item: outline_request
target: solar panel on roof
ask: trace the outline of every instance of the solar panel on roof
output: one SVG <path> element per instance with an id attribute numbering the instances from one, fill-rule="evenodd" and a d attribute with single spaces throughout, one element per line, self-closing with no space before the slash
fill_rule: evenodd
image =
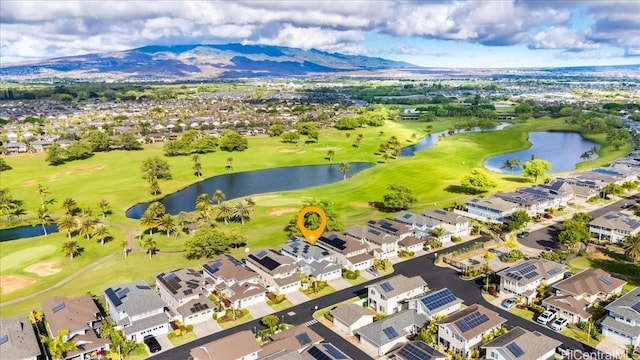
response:
<path id="1" fill-rule="evenodd" d="M 519 357 L 523 355 L 524 353 L 524 351 L 514 342 L 513 342 L 509 344 L 505 347 L 516 357 Z"/>
<path id="2" fill-rule="evenodd" d="M 611 285 L 612 283 L 611 279 L 608 278 L 603 276 L 603 277 L 598 278 L 603 282 L 603 283 L 607 285 Z"/>
<path id="3" fill-rule="evenodd" d="M 381 234 L 381 232 L 372 228 L 368 228 L 368 232 L 372 234 L 376 235 L 376 236 Z"/>
<path id="4" fill-rule="evenodd" d="M 310 355 L 315 359 L 318 360 L 333 360 L 321 350 L 317 347 L 313 346 L 306 352 Z"/>
<path id="5" fill-rule="evenodd" d="M 640 313 L 640 302 L 638 302 L 634 304 L 631 308 L 637 312 Z"/>
<path id="6" fill-rule="evenodd" d="M 321 236 L 319 239 L 321 241 L 339 250 L 344 250 L 346 247 L 346 241 L 343 240 L 339 238 L 334 234 L 332 234 L 328 237 Z"/>
<path id="7" fill-rule="evenodd" d="M 467 321 L 467 323 L 471 329 L 473 329 L 482 324 L 488 321 L 489 319 L 486 315 L 482 314 L 481 315 L 473 319 Z"/>
<path id="8" fill-rule="evenodd" d="M 335 359 L 340 360 L 349 359 L 349 357 L 340 350 L 330 343 L 326 343 L 322 344 L 329 354 L 335 358 Z"/>
<path id="9" fill-rule="evenodd" d="M 117 295 L 119 299 L 121 299 L 126 296 L 129 292 L 131 290 L 127 287 L 124 288 L 116 292 L 116 296 Z"/>
<path id="10" fill-rule="evenodd" d="M 7 336 L 6 334 L 1 337 L 0 338 L 0 345 L 4 344 L 4 343 L 8 342 L 9 338 L 8 340 L 8 334 Z"/>
<path id="11" fill-rule="evenodd" d="M 259 259 L 264 257 L 268 254 L 266 250 L 262 250 L 255 255 Z"/>
<path id="12" fill-rule="evenodd" d="M 394 289 L 389 282 L 385 282 L 380 285 L 380 286 L 385 292 L 389 292 L 393 290 Z"/>
<path id="13" fill-rule="evenodd" d="M 382 330 L 389 340 L 391 340 L 399 336 L 399 335 L 393 327 L 387 327 Z"/>
<path id="14" fill-rule="evenodd" d="M 421 342 L 417 342 L 413 343 L 408 343 L 404 344 L 402 348 L 395 355 L 400 357 L 406 360 L 427 360 L 431 359 L 431 352 L 427 345 Z M 424 347 L 418 345 L 423 345 L 428 348 L 422 348 Z"/>
<path id="15" fill-rule="evenodd" d="M 457 320 L 455 324 L 463 333 L 469 331 L 470 329 L 466 322 L 467 321 L 461 320 Z"/>
<path id="16" fill-rule="evenodd" d="M 311 343 L 311 340 L 309 336 L 306 332 L 305 332 L 295 336 L 296 339 L 301 346 Z"/>
<path id="17" fill-rule="evenodd" d="M 562 269 L 558 267 L 555 267 L 548 271 L 549 276 L 550 275 L 554 275 L 562 271 Z"/>
<path id="18" fill-rule="evenodd" d="M 407 219 L 411 218 L 413 215 L 409 213 L 407 213 L 403 215 L 402 218 Z"/>
<path id="19" fill-rule="evenodd" d="M 151 288 L 147 285 L 136 285 L 137 290 L 138 289 L 145 290 L 151 290 Z"/>
<path id="20" fill-rule="evenodd" d="M 428 310 L 432 311 L 445 305 L 456 301 L 456 296 L 448 289 L 446 288 L 442 290 L 428 295 L 422 298 L 421 301 L 425 306 Z"/>
<path id="21" fill-rule="evenodd" d="M 55 313 L 56 313 L 61 310 L 63 310 L 66 306 L 64 302 L 56 305 L 52 308 L 52 312 Z"/>
<path id="22" fill-rule="evenodd" d="M 172 279 L 176 279 L 177 275 L 176 277 L 175 273 L 169 273 L 163 276 L 164 280 L 168 282 L 169 281 L 174 280 Z"/>
<path id="23" fill-rule="evenodd" d="M 535 278 L 534 277 L 539 275 L 537 271 L 533 271 L 529 272 L 523 275 L 527 279 Z"/>
<path id="24" fill-rule="evenodd" d="M 112 288 L 109 288 L 105 290 L 105 294 L 109 299 L 112 304 L 117 307 L 118 305 L 119 307 L 122 303 L 120 300 L 120 299 Z"/>

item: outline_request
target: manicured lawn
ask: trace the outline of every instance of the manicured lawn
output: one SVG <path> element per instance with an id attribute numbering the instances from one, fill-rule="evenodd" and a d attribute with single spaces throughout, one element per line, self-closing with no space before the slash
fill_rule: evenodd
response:
<path id="1" fill-rule="evenodd" d="M 327 295 L 336 291 L 335 288 L 332 287 L 328 285 L 320 291 L 315 293 L 305 293 L 306 297 L 307 296 L 311 299 L 313 299 Z"/>
<path id="2" fill-rule="evenodd" d="M 594 258 L 590 257 L 578 257 L 571 260 L 570 264 L 570 268 L 580 271 L 585 268 L 599 268 L 608 272 L 617 277 L 623 278 L 631 284 L 636 286 L 640 285 L 640 264 L 634 264 L 626 260 L 623 255 L 612 253 L 609 255 L 602 255 Z"/>
<path id="3" fill-rule="evenodd" d="M 125 358 L 128 360 L 143 360 L 148 358 L 149 354 L 146 348 L 143 344 L 138 344 L 138 347 L 131 353 Z"/>
<path id="4" fill-rule="evenodd" d="M 222 329 L 227 329 L 238 325 L 244 323 L 251 321 L 253 318 L 251 314 L 245 309 L 240 310 L 243 312 L 243 316 L 235 320 L 236 321 L 219 322 L 219 324 Z"/>
<path id="5" fill-rule="evenodd" d="M 275 313 L 276 312 L 289 308 L 293 306 L 293 304 L 290 300 L 286 299 L 281 302 L 282 303 L 276 304 L 269 304 L 269 302 L 266 303 L 270 306 L 270 307 L 274 309 Z"/>
<path id="6" fill-rule="evenodd" d="M 534 321 L 534 312 L 526 308 L 519 308 L 515 306 L 508 310 L 510 312 L 522 318 L 532 321 Z"/>
<path id="7" fill-rule="evenodd" d="M 177 337 L 169 338 L 169 339 L 174 346 L 178 346 L 194 340 L 197 339 L 197 335 L 193 332 L 189 332 L 185 334 Z"/>
<path id="8" fill-rule="evenodd" d="M 574 325 L 570 325 L 561 331 L 561 334 L 593 347 L 595 347 L 599 342 L 593 339 L 587 335 L 586 331 L 580 329 Z"/>
<path id="9" fill-rule="evenodd" d="M 364 277 L 360 275 L 356 279 L 342 278 L 344 279 L 349 282 L 349 283 L 353 285 L 357 285 L 363 283 L 367 281 Z"/>

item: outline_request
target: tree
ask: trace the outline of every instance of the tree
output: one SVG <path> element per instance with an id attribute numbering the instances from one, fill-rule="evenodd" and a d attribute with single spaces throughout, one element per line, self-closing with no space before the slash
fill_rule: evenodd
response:
<path id="1" fill-rule="evenodd" d="M 108 135 L 104 132 L 99 130 L 95 130 L 87 132 L 83 135 L 81 139 L 90 145 L 93 152 L 102 152 L 110 150 L 112 145 L 111 140 Z"/>
<path id="2" fill-rule="evenodd" d="M 156 179 L 171 179 L 172 176 L 170 171 L 170 167 L 167 161 L 156 156 L 154 157 L 148 158 L 145 160 L 143 162 L 140 169 L 147 177 L 147 179 L 155 178 Z"/>
<path id="3" fill-rule="evenodd" d="M 412 190 L 406 187 L 400 185 L 394 184 L 390 184 L 387 188 L 387 193 L 383 197 L 383 205 L 385 209 L 389 211 L 393 211 L 406 210 L 418 200 L 413 194 Z"/>
<path id="4" fill-rule="evenodd" d="M 218 190 L 215 191 L 212 198 L 216 200 L 218 205 L 220 205 L 223 200 L 224 200 L 226 196 L 223 191 L 218 189 Z"/>
<path id="5" fill-rule="evenodd" d="M 65 210 L 65 214 L 68 215 L 73 215 L 77 213 L 77 202 L 72 198 L 67 198 L 63 201 L 62 206 L 63 210 Z"/>
<path id="6" fill-rule="evenodd" d="M 283 134 L 285 130 L 284 126 L 281 124 L 273 124 L 267 131 L 268 135 L 271 137 L 275 137 L 279 136 Z"/>
<path id="7" fill-rule="evenodd" d="M 45 206 L 45 201 L 46 197 L 50 194 L 50 190 L 40 183 L 39 183 L 37 187 L 38 197 L 39 195 L 40 200 L 41 208 L 44 208 Z"/>
<path id="8" fill-rule="evenodd" d="M 308 136 L 309 139 L 315 139 L 317 143 L 319 134 L 319 130 L 316 123 L 312 122 L 301 122 L 297 124 L 297 129 L 299 134 Z"/>
<path id="9" fill-rule="evenodd" d="M 161 194 L 161 189 L 157 180 L 158 179 L 154 177 L 152 178 L 151 179 L 149 185 L 149 193 L 155 196 Z"/>
<path id="10" fill-rule="evenodd" d="M 538 178 L 544 178 L 546 171 L 550 170 L 552 166 L 550 162 L 540 159 L 533 159 L 524 162 L 522 166 L 522 174 L 526 177 L 533 178 L 534 182 L 538 182 Z"/>
<path id="11" fill-rule="evenodd" d="M 574 249 L 581 240 L 583 240 L 583 234 L 575 229 L 569 229 L 561 231 L 558 235 L 558 239 L 560 243 L 570 249 Z"/>
<path id="12" fill-rule="evenodd" d="M 338 167 L 340 172 L 343 174 L 343 180 L 346 180 L 348 171 L 349 171 L 350 167 L 349 163 L 341 162 Z"/>
<path id="13" fill-rule="evenodd" d="M 299 139 L 300 135 L 296 132 L 286 132 L 281 135 L 282 141 L 284 143 L 297 143 Z"/>
<path id="14" fill-rule="evenodd" d="M 79 160 L 86 159 L 94 155 L 93 154 L 90 144 L 84 141 L 72 141 L 65 149 L 67 157 L 66 157 L 65 161 L 74 160 Z"/>
<path id="15" fill-rule="evenodd" d="M 96 224 L 96 220 L 94 218 L 85 215 L 81 217 L 78 223 L 78 231 L 81 236 L 86 236 L 87 240 L 89 240 L 95 228 Z"/>
<path id="16" fill-rule="evenodd" d="M 78 242 L 74 240 L 66 240 L 62 245 L 62 251 L 65 256 L 69 256 L 71 260 L 73 260 L 75 256 L 79 255 L 81 251 L 81 248 Z"/>
<path id="17" fill-rule="evenodd" d="M 228 171 L 234 170 L 233 169 L 233 158 L 231 157 L 227 157 L 226 162 L 226 167 Z"/>
<path id="18" fill-rule="evenodd" d="M 149 259 L 151 259 L 153 254 L 157 251 L 157 243 L 153 237 L 154 236 L 149 236 L 147 237 L 146 237 L 143 243 L 143 246 L 145 250 L 149 255 Z"/>
<path id="19" fill-rule="evenodd" d="M 118 142 L 120 149 L 128 151 L 137 150 L 142 150 L 143 148 L 142 144 L 136 139 L 135 135 L 129 132 L 123 132 L 118 135 Z"/>
<path id="20" fill-rule="evenodd" d="M 13 196 L 8 189 L 0 189 L 0 211 L 4 213 L 7 217 L 7 221 L 9 221 L 11 214 L 15 209 L 19 208 L 19 201 L 13 198 Z"/>
<path id="21" fill-rule="evenodd" d="M 439 226 L 435 228 L 433 228 L 431 232 L 434 237 L 439 238 L 443 235 L 445 234 L 445 230 L 443 227 Z"/>
<path id="22" fill-rule="evenodd" d="M 71 215 L 66 215 L 57 220 L 57 225 L 59 230 L 63 232 L 66 232 L 69 239 L 71 238 L 71 235 L 74 230 L 75 232 L 76 226 L 76 222 L 73 216 Z"/>
<path id="23" fill-rule="evenodd" d="M 175 232 L 177 228 L 176 225 L 174 217 L 169 214 L 166 214 L 162 216 L 162 217 L 158 219 L 157 224 L 158 230 L 166 232 L 166 236 L 169 237 L 171 233 Z"/>
<path id="24" fill-rule="evenodd" d="M 42 342 L 46 347 L 53 360 L 60 360 L 64 359 L 67 353 L 77 349 L 75 343 L 71 341 L 66 341 L 69 334 L 69 330 L 65 329 L 60 329 L 58 333 L 55 338 L 50 338 L 46 336 L 41 336 Z"/>
<path id="25" fill-rule="evenodd" d="M 97 224 L 94 229 L 92 235 L 99 240 L 101 245 L 103 246 L 104 245 L 106 240 L 112 237 L 109 230 L 107 226 L 103 224 Z"/>
<path id="26" fill-rule="evenodd" d="M 42 227 L 44 235 L 46 236 L 48 235 L 46 227 L 47 225 L 52 223 L 54 221 L 53 220 L 46 209 L 42 208 L 39 208 L 41 209 L 38 209 L 37 216 L 38 222 Z"/>
<path id="27" fill-rule="evenodd" d="M 146 214 L 146 212 L 151 213 L 153 217 L 157 219 L 164 215 L 166 213 L 166 209 L 164 205 L 157 201 L 155 201 L 150 204 L 149 205 L 145 211 Z"/>
<path id="28" fill-rule="evenodd" d="M 335 208 L 335 204 L 326 200 L 306 200 L 302 205 L 301 209 L 308 207 L 318 207 L 324 211 L 327 221 L 325 232 L 334 231 L 340 232 L 343 231 L 344 225 L 341 220 L 339 212 Z M 290 220 L 284 229 L 285 233 L 290 237 L 299 236 L 304 236 L 297 225 L 297 212 Z M 317 229 L 321 223 L 320 217 L 315 213 L 307 213 L 304 217 L 304 226 L 308 229 Z"/>
<path id="29" fill-rule="evenodd" d="M 623 241 L 623 247 L 625 256 L 629 259 L 635 264 L 640 257 L 640 234 L 630 234 L 625 237 Z"/>
<path id="30" fill-rule="evenodd" d="M 223 220 L 225 224 L 227 224 L 229 219 L 233 216 L 234 212 L 234 210 L 232 206 L 227 202 L 221 202 L 218 206 L 218 208 L 217 219 L 221 219 Z"/>
<path id="31" fill-rule="evenodd" d="M 0 159 L 0 172 L 11 170 L 12 168 L 4 159 Z"/>
<path id="32" fill-rule="evenodd" d="M 512 231 L 519 229 L 526 224 L 531 221 L 531 218 L 527 212 L 523 210 L 516 210 L 510 215 L 508 224 L 508 228 L 511 232 Z"/>
<path id="33" fill-rule="evenodd" d="M 108 201 L 104 199 L 102 199 L 98 204 L 98 208 L 103 218 L 105 218 L 112 213 L 111 208 L 110 210 L 110 205 Z"/>
<path id="34" fill-rule="evenodd" d="M 328 150 L 327 153 L 326 157 L 328 161 L 332 161 L 335 155 L 335 151 L 331 149 L 332 150 Z"/>
<path id="35" fill-rule="evenodd" d="M 200 178 L 202 174 L 202 165 L 200 161 L 200 158 L 198 154 L 194 154 L 192 157 L 194 164 L 193 168 L 195 173 L 198 178 Z"/>
<path id="36" fill-rule="evenodd" d="M 247 200 L 243 199 L 234 204 L 233 214 L 235 218 L 236 217 L 240 218 L 241 224 L 244 225 L 244 220 L 245 218 L 249 219 L 253 214 L 253 207 Z"/>
<path id="37" fill-rule="evenodd" d="M 265 316 L 261 318 L 261 323 L 271 329 L 275 328 L 279 323 L 279 317 L 276 315 L 271 314 Z"/>
<path id="38" fill-rule="evenodd" d="M 63 148 L 56 142 L 52 143 L 47 150 L 47 155 L 45 161 L 49 163 L 49 165 L 55 166 L 63 164 L 66 160 L 67 156 L 67 151 Z"/>
<path id="39" fill-rule="evenodd" d="M 197 230 L 192 238 L 186 240 L 184 244 L 185 248 L 185 256 L 189 259 L 211 258 L 217 255 L 225 253 L 229 250 L 230 245 L 228 236 L 224 233 L 216 229 L 208 228 L 202 228 Z"/>
<path id="40" fill-rule="evenodd" d="M 140 223 L 142 227 L 150 232 L 150 235 L 153 235 L 153 231 L 157 226 L 157 220 L 156 216 L 149 212 L 145 211 L 142 216 L 140 220 Z"/>
<path id="41" fill-rule="evenodd" d="M 463 175 L 461 182 L 461 186 L 471 193 L 474 194 L 485 192 L 489 189 L 497 186 L 496 184 L 485 171 L 479 168 L 474 168 L 467 174 Z"/>
<path id="42" fill-rule="evenodd" d="M 120 242 L 120 246 L 123 250 L 124 256 L 126 260 L 128 253 L 128 248 L 129 244 L 127 240 L 123 240 Z"/>
<path id="43" fill-rule="evenodd" d="M 237 132 L 229 130 L 222 132 L 220 143 L 220 149 L 231 152 L 234 151 L 245 151 L 248 147 L 248 140 Z"/>
<path id="44" fill-rule="evenodd" d="M 512 173 L 514 172 L 512 171 L 520 166 L 520 161 L 518 158 L 515 158 L 506 160 L 505 161 L 501 167 L 503 169 L 507 169 Z"/>

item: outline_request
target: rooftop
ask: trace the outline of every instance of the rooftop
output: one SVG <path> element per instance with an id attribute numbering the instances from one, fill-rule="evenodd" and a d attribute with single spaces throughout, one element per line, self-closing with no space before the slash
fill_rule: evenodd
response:
<path id="1" fill-rule="evenodd" d="M 613 277 L 608 273 L 601 269 L 597 268 L 588 268 L 576 274 L 553 285 L 554 288 L 573 295 L 576 296 L 580 296 L 584 294 L 594 295 L 601 294 L 608 294 L 626 284 L 626 281 Z"/>
<path id="2" fill-rule="evenodd" d="M 504 358 L 508 360 L 514 360 L 518 359 L 522 360 L 535 359 L 539 359 L 550 351 L 555 349 L 561 342 L 535 331 L 531 332 L 520 327 L 515 327 L 506 333 L 496 338 L 490 342 L 482 346 L 484 348 L 501 348 Z"/>
<path id="3" fill-rule="evenodd" d="M 498 272 L 497 275 L 507 279 L 516 281 L 519 283 L 526 284 L 531 283 L 540 279 L 548 279 L 562 273 L 563 274 L 567 272 L 566 268 L 561 264 L 549 260 L 533 258 L 511 267 Z"/>
<path id="4" fill-rule="evenodd" d="M 389 278 L 373 284 L 366 286 L 367 288 L 371 287 L 375 287 L 379 291 L 385 294 L 387 298 L 391 298 L 417 288 L 424 288 L 428 285 L 420 276 L 416 276 L 409 278 L 404 275 L 400 274 Z"/>
<path id="5" fill-rule="evenodd" d="M 131 317 L 164 308 L 166 305 L 161 299 L 146 282 L 141 280 L 136 282 L 127 284 L 121 284 L 107 288 L 104 292 L 108 301 L 112 303 L 115 307 L 117 311 L 125 311 L 129 317 Z"/>
<path id="6" fill-rule="evenodd" d="M 232 255 L 219 255 L 210 262 L 203 264 L 203 268 L 204 272 L 213 277 L 217 278 L 221 278 L 227 281 L 232 280 L 239 282 L 243 282 L 258 276 L 259 275 L 250 269 L 241 261 L 231 256 Z"/>
<path id="7" fill-rule="evenodd" d="M 174 298 L 178 299 L 192 297 L 200 292 L 200 290 L 203 284 L 203 277 L 201 273 L 189 268 L 183 268 L 169 272 L 163 272 L 156 275 L 156 283 L 164 288 L 171 293 Z"/>
<path id="8" fill-rule="evenodd" d="M 73 332 L 88 328 L 90 322 L 98 321 L 97 316 L 100 311 L 90 295 L 83 295 L 78 297 L 69 299 L 65 297 L 54 297 L 49 299 L 42 304 L 43 313 L 46 319 L 50 330 L 53 336 L 57 336 L 58 332 L 63 329 Z"/>
<path id="9" fill-rule="evenodd" d="M 474 304 L 457 312 L 438 322 L 439 325 L 448 324 L 454 328 L 457 333 L 466 339 L 471 339 L 478 335 L 501 325 L 506 322 L 506 320 L 493 311 L 479 304 Z"/>
<path id="10" fill-rule="evenodd" d="M 261 349 L 256 340 L 253 333 L 248 330 L 237 332 L 222 338 L 191 349 L 190 353 L 194 360 L 235 360 L 254 353 L 261 351 Z"/>
<path id="11" fill-rule="evenodd" d="M 36 338 L 35 332 L 28 318 L 26 317 L 17 317 L 13 318 L 0 318 L 0 352 L 3 358 L 14 359 L 23 359 L 32 358 L 42 355 L 40 349 L 38 341 Z"/>

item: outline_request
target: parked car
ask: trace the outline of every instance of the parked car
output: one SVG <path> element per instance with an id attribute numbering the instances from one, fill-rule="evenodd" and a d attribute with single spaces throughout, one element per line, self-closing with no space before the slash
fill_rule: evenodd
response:
<path id="1" fill-rule="evenodd" d="M 556 331 L 560 331 L 564 329 L 568 324 L 568 320 L 566 318 L 558 317 L 552 322 L 550 326 L 551 328 L 552 329 Z"/>
<path id="2" fill-rule="evenodd" d="M 538 317 L 536 321 L 540 324 L 545 325 L 549 323 L 551 321 L 556 317 L 556 312 L 551 310 L 547 310 L 538 316 Z"/>
<path id="3" fill-rule="evenodd" d="M 155 353 L 161 351 L 161 346 L 156 338 L 152 335 L 146 335 L 143 340 L 144 343 L 148 346 L 151 353 Z"/>
<path id="4" fill-rule="evenodd" d="M 546 219 L 552 219 L 553 217 L 553 215 L 549 213 L 546 213 L 542 216 Z"/>
<path id="5" fill-rule="evenodd" d="M 501 304 L 505 309 L 509 309 L 513 307 L 514 306 L 516 302 L 514 298 L 509 298 L 504 300 L 503 300 Z"/>
<path id="6" fill-rule="evenodd" d="M 371 267 L 367 269 L 367 272 L 371 273 L 374 277 L 378 277 L 380 275 L 378 271 L 375 268 Z"/>
<path id="7" fill-rule="evenodd" d="M 529 234 L 529 232 L 525 231 L 519 233 L 518 232 L 517 237 L 521 239 L 526 238 Z"/>

